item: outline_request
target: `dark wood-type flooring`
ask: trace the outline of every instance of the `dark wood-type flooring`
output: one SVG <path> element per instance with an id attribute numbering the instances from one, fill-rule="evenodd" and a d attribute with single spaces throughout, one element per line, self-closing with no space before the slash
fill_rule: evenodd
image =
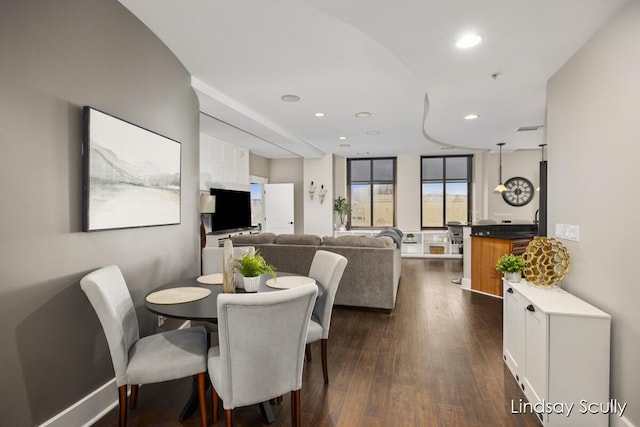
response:
<path id="1" fill-rule="evenodd" d="M 533 414 L 511 414 L 511 400 L 525 399 L 502 360 L 502 300 L 462 290 L 450 280 L 461 277 L 462 265 L 461 260 L 419 259 L 402 259 L 402 273 L 396 308 L 391 314 L 374 311 L 341 307 L 334 308 L 328 351 L 330 385 L 323 384 L 319 342 L 312 345 L 314 361 L 306 363 L 301 394 L 303 426 L 395 426 L 488 426 L 540 426 Z M 178 415 L 190 391 L 191 379 L 141 386 L 137 409 L 129 411 L 128 426 L 200 426 L 197 414 L 182 423 L 178 421 Z M 260 426 L 264 424 L 257 406 L 234 409 L 234 426 Z M 276 420 L 271 427 L 291 426 L 289 395 L 285 395 L 283 403 L 273 406 Z M 94 425 L 100 427 L 117 426 L 117 409 L 113 409 Z M 210 425 L 211 421 L 210 396 L 208 392 L 207 399 Z M 223 414 L 216 425 L 224 426 Z"/>

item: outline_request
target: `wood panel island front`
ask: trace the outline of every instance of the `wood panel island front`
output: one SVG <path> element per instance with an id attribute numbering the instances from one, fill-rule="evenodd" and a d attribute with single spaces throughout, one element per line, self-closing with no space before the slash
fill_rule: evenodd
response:
<path id="1" fill-rule="evenodd" d="M 470 274 L 470 289 L 479 292 L 499 297 L 503 297 L 502 273 L 496 270 L 496 262 L 502 256 L 509 253 L 522 254 L 529 243 L 537 233 L 537 224 L 497 224 L 493 225 L 485 225 L 471 226 L 469 231 L 470 241 L 470 256 L 464 258 L 471 262 Z"/>

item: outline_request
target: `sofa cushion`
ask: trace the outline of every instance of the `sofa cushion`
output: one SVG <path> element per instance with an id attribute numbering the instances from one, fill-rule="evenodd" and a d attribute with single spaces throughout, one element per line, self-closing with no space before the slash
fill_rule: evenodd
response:
<path id="1" fill-rule="evenodd" d="M 274 243 L 276 236 L 274 233 L 260 233 L 258 234 L 244 234 L 236 235 L 231 237 L 231 241 L 235 244 L 250 245 L 255 244 Z"/>
<path id="2" fill-rule="evenodd" d="M 319 246 L 321 243 L 321 237 L 316 235 L 306 234 L 280 234 L 276 236 L 274 243 L 279 244 L 307 245 Z"/>
<path id="3" fill-rule="evenodd" d="M 335 237 L 325 236 L 322 240 L 322 246 L 341 246 L 362 247 L 385 248 L 394 246 L 394 240 L 387 236 L 382 236 L 378 238 L 366 236 L 348 235 Z"/>

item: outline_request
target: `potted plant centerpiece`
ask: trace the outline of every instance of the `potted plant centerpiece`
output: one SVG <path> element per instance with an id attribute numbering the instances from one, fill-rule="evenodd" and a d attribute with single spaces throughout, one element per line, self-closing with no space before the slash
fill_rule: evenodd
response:
<path id="1" fill-rule="evenodd" d="M 345 223 L 347 215 L 349 215 L 351 211 L 351 204 L 343 197 L 340 196 L 334 200 L 333 209 L 339 216 L 340 222 L 339 231 L 346 231 L 346 223 Z"/>
<path id="2" fill-rule="evenodd" d="M 496 270 L 501 271 L 504 275 L 505 279 L 510 282 L 519 282 L 522 276 L 522 272 L 525 267 L 525 261 L 521 255 L 506 254 L 499 258 L 496 264 Z"/>
<path id="3" fill-rule="evenodd" d="M 268 272 L 275 280 L 275 268 L 266 262 L 257 249 L 254 253 L 246 253 L 240 258 L 236 259 L 234 263 L 236 271 L 241 275 L 245 291 L 250 292 L 255 292 L 259 289 L 260 276 Z"/>

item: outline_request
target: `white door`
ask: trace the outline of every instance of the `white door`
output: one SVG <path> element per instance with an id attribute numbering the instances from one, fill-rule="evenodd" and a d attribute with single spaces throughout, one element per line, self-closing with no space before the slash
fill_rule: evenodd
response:
<path id="1" fill-rule="evenodd" d="M 293 183 L 287 183 L 283 184 L 264 184 L 265 227 L 264 231 L 279 234 L 294 234 L 294 187 Z"/>

